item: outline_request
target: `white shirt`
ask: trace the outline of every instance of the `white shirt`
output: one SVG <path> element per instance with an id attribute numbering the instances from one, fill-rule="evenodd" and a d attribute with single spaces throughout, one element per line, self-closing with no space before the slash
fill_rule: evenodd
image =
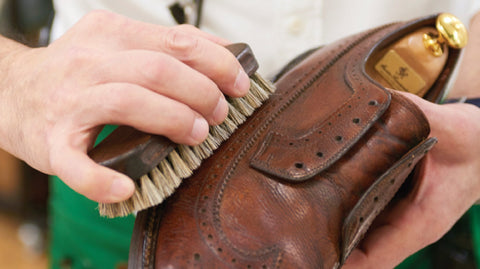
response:
<path id="1" fill-rule="evenodd" d="M 260 64 L 260 71 L 267 76 L 272 74 L 295 56 L 306 50 L 363 30 L 391 22 L 407 20 L 439 12 L 448 12 L 458 16 L 467 26 L 469 20 L 473 13 L 480 9 L 480 0 L 404 0 L 400 1 L 386 0 L 253 0 L 204 0 L 202 18 L 201 29 L 227 39 L 233 42 L 246 42 L 251 46 Z M 174 0 L 54 0 L 56 15 L 52 31 L 52 39 L 57 38 L 69 28 L 85 14 L 96 9 L 106 9 L 142 21 L 164 25 L 176 25 L 168 7 Z"/>

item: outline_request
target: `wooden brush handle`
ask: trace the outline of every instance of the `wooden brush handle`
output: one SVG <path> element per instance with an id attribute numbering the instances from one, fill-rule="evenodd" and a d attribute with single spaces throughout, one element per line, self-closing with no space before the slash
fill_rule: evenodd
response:
<path id="1" fill-rule="evenodd" d="M 176 144 L 167 138 L 162 136 L 148 134 L 137 130 L 128 126 L 120 126 L 89 152 L 89 156 L 95 161 L 100 164 L 113 169 L 126 175 L 133 179 L 137 179 L 151 170 L 175 148 Z"/>
<path id="2" fill-rule="evenodd" d="M 178 145 L 165 137 L 162 136 L 145 133 L 128 126 L 120 126 L 88 153 L 93 160 L 100 164 L 113 169 L 126 175 L 135 180 L 148 173 L 164 159 Z M 258 64 L 249 46 L 244 43 L 237 43 L 226 46 L 236 57 L 241 64 L 247 74 L 250 76 L 254 74 L 258 68 Z"/>
<path id="3" fill-rule="evenodd" d="M 259 66 L 257 61 L 250 47 L 245 43 L 234 43 L 227 46 L 226 47 L 232 54 L 236 56 L 237 60 L 239 61 L 247 75 L 250 76 L 254 74 L 257 70 Z"/>

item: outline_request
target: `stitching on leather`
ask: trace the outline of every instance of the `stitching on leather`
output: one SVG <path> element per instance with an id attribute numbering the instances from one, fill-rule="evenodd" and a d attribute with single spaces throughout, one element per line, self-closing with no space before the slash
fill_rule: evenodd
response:
<path id="1" fill-rule="evenodd" d="M 387 27 L 387 25 L 370 31 L 359 37 L 338 53 L 325 65 L 307 82 L 290 97 L 284 104 L 268 117 L 264 123 L 258 126 L 256 131 L 242 148 L 237 156 L 231 163 L 229 171 L 222 180 L 217 193 L 215 191 L 203 189 L 201 193 L 209 192 L 214 197 L 207 197 L 201 201 L 202 206 L 209 206 L 210 202 L 212 207 L 212 219 L 206 215 L 202 214 L 196 216 L 203 216 L 198 218 L 199 231 L 204 239 L 207 238 L 212 239 L 205 242 L 214 252 L 216 247 L 218 248 L 224 245 L 233 251 L 245 256 L 257 256 L 272 255 L 274 266 L 279 268 L 282 258 L 282 252 L 277 244 L 257 251 L 249 251 L 240 248 L 233 244 L 222 229 L 220 219 L 220 208 L 224 195 L 224 191 L 239 163 L 258 140 L 260 136 L 280 113 L 281 113 L 297 99 L 337 61 L 354 47 L 370 36 Z M 326 62 L 322 61 L 313 66 L 309 73 L 304 75 L 298 79 L 291 89 L 285 92 L 286 95 L 297 88 L 303 81 L 308 76 L 320 66 Z M 217 243 L 212 242 L 214 234 L 209 234 L 207 230 L 201 228 L 204 222 L 206 227 L 210 222 L 213 229 L 212 231 L 215 235 Z M 207 175 L 216 174 L 221 177 L 216 167 Z M 227 262 L 224 255 L 219 254 L 219 258 Z M 200 205 L 196 202 L 196 210 L 197 214 Z M 238 259 L 235 262 L 243 262 Z M 201 199 L 202 194 L 197 198 Z M 264 110 L 268 109 L 268 104 Z"/>
<path id="2" fill-rule="evenodd" d="M 341 261 L 344 262 L 353 249 L 361 240 L 367 232 L 369 227 L 375 218 L 387 205 L 401 186 L 404 180 L 400 181 L 396 180 L 401 173 L 405 173 L 405 166 L 408 166 L 409 171 L 413 170 L 412 164 L 418 163 L 426 153 L 423 148 L 429 148 L 432 142 L 425 140 L 413 150 L 407 153 L 391 168 L 383 173 L 370 187 L 359 200 L 347 217 L 343 228 L 342 229 L 342 236 L 345 237 L 349 235 L 349 242 L 345 242 L 346 238 L 343 239 Z M 376 206 L 372 206 L 377 209 L 372 212 L 371 209 L 371 202 L 365 200 L 373 197 L 372 196 L 376 197 L 378 200 L 374 202 L 379 204 Z M 357 229 L 355 229 L 356 217 L 360 216 Z M 354 244 L 349 251 L 344 244 L 350 245 Z M 351 237 L 359 233 L 360 231 L 361 233 L 357 239 Z M 387 185 L 385 188 L 383 184 Z"/>
<path id="3" fill-rule="evenodd" d="M 345 143 L 332 155 L 327 159 L 321 162 L 319 165 L 311 167 L 309 171 L 304 170 L 295 172 L 295 178 L 301 179 L 307 177 L 317 174 L 327 167 L 332 164 L 333 161 L 338 159 L 348 149 L 356 143 L 352 139 L 350 143 Z M 352 99 L 364 97 L 359 95 L 360 90 L 355 90 L 351 82 L 344 76 L 344 82 L 353 92 L 352 96 L 345 100 L 341 107 L 341 111 L 348 109 L 347 104 L 354 102 Z M 259 158 L 267 145 L 258 150 L 252 158 L 252 160 L 255 160 L 257 166 L 262 167 L 265 171 L 269 171 L 269 164 L 260 159 Z M 373 119 L 380 116 L 374 113 L 365 121 L 367 122 L 363 128 L 358 131 L 357 137 L 358 137 L 365 133 L 371 125 Z M 359 82 L 360 78 L 359 75 L 362 70 L 352 69 L 352 80 L 357 82 L 364 91 L 363 82 Z M 278 173 L 283 175 L 284 178 L 288 178 L 294 175 L 288 168 L 281 170 L 277 170 Z M 315 128 L 311 133 L 318 131 L 318 129 L 322 129 L 331 118 L 336 116 L 333 113 L 332 115 Z M 361 59 L 357 58 L 345 66 L 345 70 L 350 66 L 356 66 Z M 375 103 L 368 105 L 378 105 L 378 100 L 368 100 L 369 96 L 367 96 L 367 101 Z M 314 83 L 314 81 L 310 80 L 311 83 L 307 86 L 304 86 L 302 93 Z M 334 57 L 335 62 L 342 57 Z M 284 135 L 278 135 L 281 137 L 291 138 Z M 378 90 L 385 92 L 382 88 L 378 88 Z M 327 64 L 330 68 L 333 64 Z M 346 75 L 347 70 L 343 71 Z M 316 75 L 317 79 L 321 76 Z M 297 83 L 293 86 L 296 87 Z M 354 46 L 348 46 L 352 48 Z M 275 134 L 279 134 L 276 131 Z"/>
<path id="4" fill-rule="evenodd" d="M 219 215 L 221 199 L 223 198 L 225 188 L 235 168 L 246 153 L 246 151 L 242 151 L 235 160 L 229 172 L 225 178 L 222 184 L 216 199 L 214 201 L 213 211 L 212 212 L 214 216 L 213 220 L 214 226 L 219 234 L 219 238 L 226 242 L 229 247 L 238 252 L 244 255 L 249 256 L 262 256 L 271 253 L 277 252 L 277 257 L 278 257 L 280 249 L 275 245 L 268 247 L 263 250 L 255 251 L 246 251 L 234 246 L 232 242 L 228 238 L 221 228 L 220 219 Z"/>
<path id="5" fill-rule="evenodd" d="M 281 249 L 276 244 L 259 251 L 248 251 L 241 249 L 231 242 L 223 230 L 221 226 L 219 213 L 225 189 L 231 178 L 239 163 L 257 141 L 259 137 L 276 118 L 300 96 L 309 88 L 336 62 L 354 47 L 372 35 L 385 28 L 390 25 L 386 25 L 372 30 L 361 36 L 348 45 L 337 54 L 324 66 L 307 82 L 299 89 L 279 108 L 271 116 L 267 118 L 263 124 L 257 127 L 257 130 L 242 149 L 240 149 L 240 152 L 231 164 L 231 168 L 222 180 L 221 184 L 215 199 L 212 200 L 213 204 L 212 216 L 213 218 L 212 222 L 215 234 L 217 233 L 219 241 L 223 243 L 234 251 L 246 256 L 261 256 L 271 254 L 276 256 L 275 260 L 279 261 L 279 260 L 282 255 Z M 291 89 L 294 90 L 303 80 L 325 62 L 321 61 L 313 67 L 311 71 L 298 79 Z M 205 222 L 209 222 L 208 218 L 203 219 L 199 218 L 199 224 Z M 275 267 L 281 265 L 277 262 Z M 206 205 L 208 201 L 203 201 Z M 210 247 L 213 247 L 209 244 L 206 244 Z M 203 233 L 202 229 L 199 230 Z M 209 197 L 207 200 L 211 200 Z"/>
<path id="6" fill-rule="evenodd" d="M 220 220 L 218 215 L 214 206 L 212 212 L 213 217 L 211 221 L 207 210 L 201 210 L 207 207 L 210 207 L 210 203 L 221 203 L 221 197 L 216 194 L 211 182 L 207 182 L 202 187 L 197 198 L 196 206 L 197 226 L 202 237 L 207 246 L 213 251 L 217 253 L 217 257 L 228 264 L 238 267 L 241 263 L 248 268 L 257 268 L 254 262 L 249 261 L 244 257 L 253 257 L 257 260 L 262 260 L 262 255 L 264 260 L 270 260 L 269 262 L 263 264 L 266 268 L 268 263 L 274 264 L 276 259 L 279 257 L 279 248 L 274 245 L 274 246 L 257 251 L 246 251 L 237 247 L 231 243 L 223 232 L 219 232 Z M 221 169 L 215 166 L 207 176 L 213 180 L 218 177 L 222 177 Z M 233 145 L 227 151 L 232 152 L 241 147 L 243 143 L 241 141 L 235 140 Z M 243 255 L 244 258 L 238 258 L 235 253 Z M 267 259 L 268 254 L 272 256 Z M 270 269 L 273 266 L 269 265 Z M 203 194 L 208 193 L 208 195 Z"/>

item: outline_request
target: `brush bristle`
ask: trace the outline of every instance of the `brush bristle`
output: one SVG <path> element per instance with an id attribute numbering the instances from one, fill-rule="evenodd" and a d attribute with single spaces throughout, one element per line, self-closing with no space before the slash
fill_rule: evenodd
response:
<path id="1" fill-rule="evenodd" d="M 256 73 L 250 77 L 250 89 L 246 96 L 239 98 L 228 98 L 229 106 L 229 112 L 226 119 L 222 124 L 215 126 L 211 126 L 209 134 L 206 140 L 199 145 L 195 146 L 178 145 L 160 164 L 146 175 L 144 175 L 135 183 L 136 187 L 134 195 L 127 200 L 122 202 L 109 204 L 99 203 L 99 211 L 101 215 L 109 217 L 125 216 L 135 211 L 142 210 L 161 203 L 166 198 L 171 195 L 180 184 L 182 179 L 186 178 L 192 175 L 193 171 L 199 167 L 202 161 L 212 155 L 222 142 L 226 140 L 235 130 L 241 124 L 275 91 L 274 85 Z"/>

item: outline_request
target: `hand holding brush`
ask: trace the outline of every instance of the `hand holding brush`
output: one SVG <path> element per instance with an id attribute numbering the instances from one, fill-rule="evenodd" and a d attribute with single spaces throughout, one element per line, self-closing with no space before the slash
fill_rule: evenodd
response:
<path id="1" fill-rule="evenodd" d="M 134 211 L 138 211 L 161 203 L 165 198 L 172 194 L 180 184 L 182 179 L 189 177 L 195 169 L 199 167 L 203 159 L 208 158 L 218 146 L 232 134 L 236 128 L 262 104 L 274 90 L 273 86 L 256 73 L 258 65 L 249 46 L 242 43 L 228 45 L 227 47 L 237 58 L 246 72 L 251 77 L 250 90 L 246 96 L 238 98 L 228 98 L 229 112 L 224 122 L 219 125 L 211 126 L 207 139 L 202 143 L 196 146 L 177 144 L 162 136 L 147 134 L 125 126 L 120 127 L 89 153 L 92 159 L 104 165 L 127 175 L 135 182 L 135 194 L 129 199 L 119 203 L 103 203 L 99 205 L 100 214 L 111 217 L 128 215 Z"/>
<path id="2" fill-rule="evenodd" d="M 189 26 L 166 27 L 136 21 L 105 11 L 96 11 L 87 15 L 62 36 L 47 47 L 30 48 L 2 37 L 0 72 L 2 86 L 0 102 L 0 147 L 26 162 L 43 173 L 57 175 L 74 190 L 92 200 L 104 203 L 118 202 L 126 199 L 134 193 L 134 182 L 126 176 L 97 164 L 87 155 L 103 125 L 108 124 L 132 126 L 144 132 L 164 135 L 177 143 L 194 145 L 202 142 L 208 134 L 208 124 L 220 124 L 227 115 L 228 105 L 223 95 L 238 97 L 248 92 L 249 80 L 237 59 L 224 47 L 228 42 Z"/>

